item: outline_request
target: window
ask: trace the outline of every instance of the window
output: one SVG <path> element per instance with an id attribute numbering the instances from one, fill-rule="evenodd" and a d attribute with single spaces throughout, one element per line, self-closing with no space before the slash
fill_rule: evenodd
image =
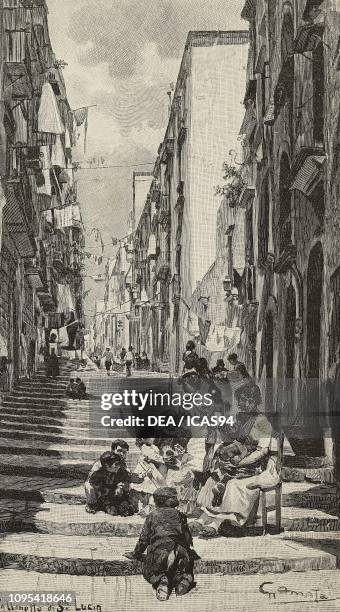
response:
<path id="1" fill-rule="evenodd" d="M 336 352 L 340 344 L 340 268 L 339 266 L 331 278 L 332 313 L 330 335 L 329 358 L 329 365 L 331 366 L 336 360 Z"/>
<path id="2" fill-rule="evenodd" d="M 291 215 L 291 193 L 289 188 L 290 170 L 290 166 L 288 156 L 284 153 L 281 158 L 280 169 L 280 179 L 279 188 L 280 206 L 279 229 L 279 249 L 280 253 L 289 245 L 292 243 L 291 236 L 292 232 Z"/>
<path id="3" fill-rule="evenodd" d="M 293 56 L 294 42 L 294 28 L 293 19 L 291 13 L 286 11 L 283 17 L 282 29 L 281 34 L 281 63 L 282 65 Z"/>
<path id="4" fill-rule="evenodd" d="M 313 68 L 313 130 L 314 142 L 317 144 L 323 144 L 324 140 L 324 81 L 325 77 L 324 68 L 324 48 L 321 41 L 313 53 L 313 60 L 312 64 Z"/>
<path id="5" fill-rule="evenodd" d="M 262 184 L 260 209 L 258 231 L 258 247 L 259 259 L 261 263 L 265 263 L 267 259 L 268 252 L 269 234 L 269 209 L 270 205 L 269 194 L 269 185 L 268 174 Z"/>

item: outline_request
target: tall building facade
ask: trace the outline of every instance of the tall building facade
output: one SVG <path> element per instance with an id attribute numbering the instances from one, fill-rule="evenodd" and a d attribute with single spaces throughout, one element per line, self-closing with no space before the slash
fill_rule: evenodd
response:
<path id="1" fill-rule="evenodd" d="M 290 438 L 295 451 L 325 456 L 333 461 L 332 424 L 327 415 L 329 404 L 326 381 L 337 360 L 340 337 L 339 281 L 340 277 L 339 227 L 339 166 L 338 162 L 339 132 L 339 15 L 337 2 L 310 0 L 302 1 L 246 1 L 243 12 L 250 25 L 250 45 L 245 103 L 245 116 L 241 130 L 244 148 L 244 173 L 249 186 L 246 204 L 247 265 L 255 272 L 254 294 L 256 307 L 256 334 L 254 371 L 263 384 L 267 410 L 276 412 L 284 422 L 294 424 Z M 315 425 L 309 434 L 309 441 L 295 439 L 312 420 Z M 244 350 L 250 355 L 249 345 Z"/>
<path id="2" fill-rule="evenodd" d="M 44 0 L 21 1 L 15 0 L 1 0 L 0 5 L 0 52 L 1 90 L 0 113 L 0 213 L 1 219 L 0 286 L 0 357 L 9 361 L 9 386 L 18 378 L 32 374 L 51 328 L 61 328 L 70 318 L 82 322 L 83 268 L 84 235 L 72 159 L 72 149 L 75 139 L 74 131 L 75 125 L 74 116 L 68 103 L 61 62 L 54 55 L 49 36 L 47 7 Z"/>
<path id="3" fill-rule="evenodd" d="M 232 31 L 228 32 L 189 32 L 175 89 L 173 94 L 169 120 L 164 139 L 159 148 L 154 170 L 154 177 L 145 211 L 150 229 L 144 236 L 150 234 L 152 256 L 144 258 L 144 266 L 151 266 L 151 274 L 146 274 L 147 286 L 142 279 L 142 286 L 137 291 L 145 290 L 151 300 L 152 360 L 160 367 L 178 371 L 185 344 L 190 336 L 187 323 L 190 317 L 193 294 L 198 282 L 214 262 L 215 250 L 216 216 L 220 201 L 215 192 L 221 180 L 223 163 L 237 144 L 238 131 L 242 118 L 242 105 L 248 46 L 248 31 Z M 148 240 L 141 241 L 137 232 L 137 250 L 148 253 Z"/>

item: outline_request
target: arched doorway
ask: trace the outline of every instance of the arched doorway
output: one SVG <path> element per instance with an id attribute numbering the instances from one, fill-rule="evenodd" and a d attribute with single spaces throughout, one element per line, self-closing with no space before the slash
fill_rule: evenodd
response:
<path id="1" fill-rule="evenodd" d="M 322 433 L 322 412 L 320 409 L 320 367 L 321 345 L 321 318 L 324 258 L 321 244 L 317 243 L 310 252 L 307 274 L 307 315 L 306 319 L 307 335 L 307 352 L 306 369 L 307 387 L 305 413 L 305 428 L 311 441 L 306 440 L 306 449 L 308 446 L 308 454 L 317 456 L 324 454 L 324 447 Z"/>
<path id="2" fill-rule="evenodd" d="M 280 216 L 279 221 L 279 249 L 280 255 L 284 250 L 284 249 L 292 243 L 291 205 L 290 176 L 290 165 L 288 155 L 284 152 L 281 157 L 280 166 L 279 193 L 280 197 L 280 205 L 279 212 Z"/>
<path id="3" fill-rule="evenodd" d="M 284 416 L 288 417 L 294 414 L 295 381 L 295 336 L 296 314 L 296 291 L 292 284 L 288 286 L 286 297 L 285 330 L 285 403 Z"/>
<path id="4" fill-rule="evenodd" d="M 321 312 L 322 300 L 323 268 L 324 264 L 323 253 L 321 243 L 317 243 L 311 251 L 309 258 L 307 277 L 307 378 L 312 379 L 319 379 L 320 371 L 320 352 L 321 330 Z"/>
<path id="5" fill-rule="evenodd" d="M 264 360 L 266 368 L 266 381 L 265 400 L 265 404 L 266 412 L 273 412 L 273 368 L 274 346 L 274 320 L 272 310 L 268 310 L 266 314 L 265 320 L 264 333 Z"/>

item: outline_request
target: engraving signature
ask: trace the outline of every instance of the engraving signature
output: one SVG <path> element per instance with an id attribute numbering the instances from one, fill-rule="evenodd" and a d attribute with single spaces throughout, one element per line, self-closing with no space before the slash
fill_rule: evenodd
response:
<path id="1" fill-rule="evenodd" d="M 285 596 L 296 597 L 294 601 L 298 602 L 302 599 L 305 599 L 309 601 L 314 603 L 324 601 L 330 601 L 330 598 L 328 596 L 321 592 L 319 588 L 314 588 L 309 590 L 303 591 L 293 589 L 288 587 L 284 585 L 277 585 L 273 582 L 267 581 L 262 583 L 259 587 L 259 592 L 266 596 L 270 599 L 274 599 L 281 598 Z"/>

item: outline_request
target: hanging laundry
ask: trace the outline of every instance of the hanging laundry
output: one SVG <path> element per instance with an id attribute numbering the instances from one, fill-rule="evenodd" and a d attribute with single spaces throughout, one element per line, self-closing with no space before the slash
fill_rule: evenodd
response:
<path id="1" fill-rule="evenodd" d="M 240 327 L 236 327 L 234 328 L 225 328 L 224 339 L 224 347 L 226 351 L 231 352 L 236 351 L 237 347 L 240 342 L 241 336 L 241 331 L 242 331 Z"/>
<path id="2" fill-rule="evenodd" d="M 51 195 L 51 186 L 50 173 L 51 163 L 49 153 L 49 146 L 41 146 L 40 149 L 40 156 L 42 163 L 43 167 L 42 172 L 44 179 L 44 184 L 37 186 L 37 193 L 42 194 Z"/>
<path id="3" fill-rule="evenodd" d="M 210 331 L 207 338 L 206 343 L 206 348 L 211 352 L 224 352 L 224 335 L 225 327 L 224 323 L 222 324 L 218 324 L 213 326 Z"/>
<path id="4" fill-rule="evenodd" d="M 189 334 L 190 335 L 194 337 L 199 337 L 200 335 L 199 322 L 198 317 L 195 312 L 190 311 L 188 317 L 187 330 Z"/>
<path id="5" fill-rule="evenodd" d="M 200 334 L 200 338 L 201 344 L 205 345 L 209 332 L 211 325 L 211 321 L 207 320 L 203 320 L 200 316 L 198 320 Z"/>
<path id="6" fill-rule="evenodd" d="M 57 135 L 55 144 L 52 147 L 51 164 L 54 166 L 59 166 L 60 168 L 64 168 L 65 166 L 65 155 L 63 146 L 61 140 L 60 135 Z"/>
<path id="7" fill-rule="evenodd" d="M 87 134 L 88 126 L 88 107 L 84 107 L 73 111 L 75 123 L 75 129 L 76 145 L 82 141 L 83 141 L 84 153 L 86 155 Z"/>

